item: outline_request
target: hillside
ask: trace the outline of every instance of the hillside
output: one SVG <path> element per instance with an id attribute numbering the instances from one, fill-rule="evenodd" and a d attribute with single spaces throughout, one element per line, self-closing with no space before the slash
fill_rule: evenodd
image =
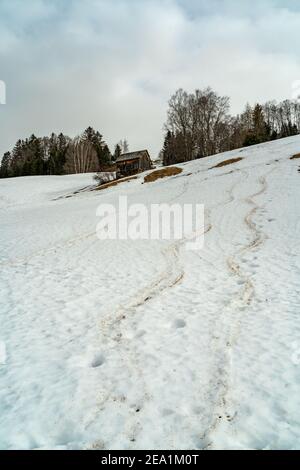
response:
<path id="1" fill-rule="evenodd" d="M 183 170 L 181 174 L 142 185 L 144 176 L 101 191 L 93 191 L 93 175 L 26 177 L 0 181 L 0 339 L 6 347 L 6 362 L 0 366 L 0 448 L 36 449 L 40 448 L 179 449 L 250 448 L 254 449 L 300 448 L 300 405 L 299 382 L 300 346 L 299 297 L 300 263 L 299 237 L 300 221 L 300 160 L 290 160 L 291 156 L 300 152 L 300 137 L 296 136 L 179 165 Z M 205 240 L 203 250 L 187 251 L 184 242 L 165 241 L 99 240 L 95 232 L 97 222 L 96 211 L 99 203 L 117 203 L 119 195 L 128 195 L 128 203 L 205 203 Z M 226 166 L 214 167 L 225 160 L 243 158 Z"/>

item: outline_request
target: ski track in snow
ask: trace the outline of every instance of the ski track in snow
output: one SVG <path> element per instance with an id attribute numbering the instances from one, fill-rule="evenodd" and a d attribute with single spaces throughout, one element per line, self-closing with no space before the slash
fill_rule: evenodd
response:
<path id="1" fill-rule="evenodd" d="M 7 363 L 0 366 L 0 448 L 70 448 L 146 449 L 283 448 L 299 448 L 300 425 L 299 366 L 293 359 L 300 345 L 299 308 L 299 201 L 297 165 L 288 158 L 299 150 L 300 138 L 295 137 L 184 164 L 182 175 L 143 185 L 141 177 L 126 186 L 121 185 L 99 193 L 86 190 L 93 185 L 92 174 L 55 178 L 22 178 L 0 182 L 0 206 L 3 223 L 0 227 L 1 248 L 0 257 L 0 339 L 7 345 Z M 186 251 L 185 242 L 101 241 L 95 236 L 96 210 L 99 202 L 115 203 L 120 194 L 126 194 L 130 202 L 205 203 L 205 246 L 198 252 Z M 210 169 L 215 164 L 236 155 L 244 156 L 243 160 L 229 167 Z"/>

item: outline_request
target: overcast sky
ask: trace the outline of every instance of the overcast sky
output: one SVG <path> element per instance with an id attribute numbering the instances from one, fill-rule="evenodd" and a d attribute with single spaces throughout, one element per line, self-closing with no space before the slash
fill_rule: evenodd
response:
<path id="1" fill-rule="evenodd" d="M 118 139 L 127 138 L 131 149 L 148 148 L 154 158 L 161 147 L 168 98 L 180 86 L 190 91 L 209 85 L 221 94 L 230 95 L 233 114 L 241 111 L 246 102 L 291 98 L 293 82 L 300 79 L 300 0 L 66 0 L 0 0 L 0 79 L 7 83 L 7 104 L 0 107 L 0 154 L 12 147 L 16 140 L 34 133 L 39 136 L 61 131 L 73 137 L 90 125 L 101 131 L 112 150 Z"/>

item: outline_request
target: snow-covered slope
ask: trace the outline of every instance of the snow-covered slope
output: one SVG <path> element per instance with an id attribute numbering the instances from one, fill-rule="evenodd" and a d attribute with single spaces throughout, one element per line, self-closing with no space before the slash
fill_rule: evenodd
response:
<path id="1" fill-rule="evenodd" d="M 185 164 L 181 175 L 142 185 L 143 177 L 105 190 L 73 193 L 93 184 L 92 175 L 23 178 L 0 181 L 0 339 L 6 347 L 7 356 L 5 364 L 0 365 L 0 448 L 111 448 L 167 448 L 171 449 L 220 448 L 300 448 L 300 315 L 299 298 L 300 265 L 299 242 L 300 214 L 300 175 L 297 170 L 300 163 L 288 157 L 300 152 L 300 137 L 294 137 Z M 205 203 L 206 212 L 204 249 L 195 252 L 185 250 L 184 243 L 151 241 L 100 241 L 96 236 L 96 210 L 100 202 L 116 203 L 120 194 L 127 194 L 129 203 L 192 202 Z M 219 161 L 243 156 L 242 161 L 226 167 L 211 169 Z"/>

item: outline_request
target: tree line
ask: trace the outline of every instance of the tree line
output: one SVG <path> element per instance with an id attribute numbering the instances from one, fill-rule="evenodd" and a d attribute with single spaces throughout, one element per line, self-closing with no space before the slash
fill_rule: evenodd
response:
<path id="1" fill-rule="evenodd" d="M 112 155 L 100 132 L 96 131 L 91 127 L 88 127 L 82 134 L 73 139 L 61 133 L 57 135 L 53 133 L 48 137 L 37 137 L 33 135 L 24 140 L 18 140 L 11 152 L 6 152 L 2 159 L 0 170 L 0 178 L 23 176 L 42 175 L 58 175 L 75 173 L 96 172 L 109 165 L 113 162 L 123 153 L 128 152 L 128 142 L 125 140 L 118 142 Z"/>
<path id="2" fill-rule="evenodd" d="M 182 89 L 177 90 L 175 94 L 170 99 L 165 127 L 166 133 L 161 155 L 164 165 L 183 162 L 246 146 L 295 135 L 300 133 L 300 103 L 296 101 L 286 100 L 280 103 L 270 101 L 264 104 L 257 104 L 252 107 L 247 104 L 243 113 L 236 116 L 230 116 L 230 102 L 228 97 L 219 95 L 209 87 L 203 90 L 197 90 L 193 93 L 188 93 Z"/>
<path id="3" fill-rule="evenodd" d="M 228 96 L 220 96 L 210 88 L 202 90 L 197 90 L 193 93 L 188 93 L 182 89 L 177 90 L 169 101 L 165 131 L 166 131 L 163 148 L 160 155 L 164 165 L 179 163 L 242 147 L 290 136 L 300 134 L 300 105 L 298 101 L 286 100 L 279 103 L 272 101 L 252 106 L 247 104 L 243 112 L 235 117 L 230 114 L 230 102 Z M 37 137 L 33 135 L 24 140 L 18 140 L 11 152 L 6 152 L 3 157 L 0 168 L 0 178 L 34 175 L 57 175 L 73 173 L 98 172 L 106 168 L 118 158 L 121 154 L 129 151 L 127 140 L 120 141 L 116 146 L 112 154 L 102 135 L 89 126 L 82 134 L 73 139 L 61 133 L 57 136 L 54 132 L 48 137 Z"/>

